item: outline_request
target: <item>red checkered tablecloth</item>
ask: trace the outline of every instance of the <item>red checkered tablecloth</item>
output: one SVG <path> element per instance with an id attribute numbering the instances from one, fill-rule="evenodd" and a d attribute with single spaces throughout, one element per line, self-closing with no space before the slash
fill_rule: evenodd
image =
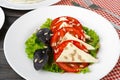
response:
<path id="1" fill-rule="evenodd" d="M 92 2 L 98 5 L 107 9 L 115 14 L 119 15 L 120 17 L 120 0 L 91 0 Z M 120 57 L 116 65 L 111 72 L 101 79 L 102 80 L 120 80 Z M 107 19 L 108 20 L 120 26 L 120 20 L 103 11 L 99 10 L 93 10 L 89 8 L 88 9 L 93 11 L 101 15 Z M 71 5 L 72 6 L 72 4 L 70 2 L 70 0 L 61 0 L 61 1 L 53 5 Z M 78 3 L 82 6 L 87 7 L 87 4 L 83 1 L 85 0 L 73 0 Z M 117 30 L 116 28 L 116 30 L 118 33 L 120 37 L 120 30 Z"/>

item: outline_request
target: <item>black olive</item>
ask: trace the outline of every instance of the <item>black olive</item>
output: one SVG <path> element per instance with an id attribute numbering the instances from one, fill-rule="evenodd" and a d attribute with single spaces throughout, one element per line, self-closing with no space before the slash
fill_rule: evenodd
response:
<path id="1" fill-rule="evenodd" d="M 47 28 L 45 28 L 38 30 L 38 32 L 36 34 L 36 35 L 40 41 L 41 41 L 45 44 L 48 45 L 50 42 L 50 40 L 52 32 Z"/>
<path id="2" fill-rule="evenodd" d="M 48 61 L 48 56 L 46 51 L 48 50 L 46 49 L 39 49 L 35 51 L 34 56 L 33 62 L 34 64 L 34 68 L 37 70 L 42 69 L 44 66 Z"/>

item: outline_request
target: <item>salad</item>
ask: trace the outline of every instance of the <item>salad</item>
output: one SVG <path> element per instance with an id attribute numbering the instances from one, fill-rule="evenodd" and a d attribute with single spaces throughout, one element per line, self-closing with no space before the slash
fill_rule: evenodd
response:
<path id="1" fill-rule="evenodd" d="M 26 52 L 29 59 L 33 60 L 33 65 L 36 70 L 40 70 L 40 69 L 53 72 L 61 72 L 59 73 L 68 72 L 80 73 L 79 72 L 85 73 L 90 72 L 89 67 L 89 65 L 91 65 L 97 62 L 98 62 L 97 56 L 96 56 L 98 51 L 100 47 L 99 42 L 99 37 L 95 31 L 84 26 L 75 18 L 68 16 L 61 16 L 51 20 L 53 19 L 48 18 L 40 27 L 40 29 L 39 29 L 28 38 L 25 43 L 26 48 L 25 49 Z"/>

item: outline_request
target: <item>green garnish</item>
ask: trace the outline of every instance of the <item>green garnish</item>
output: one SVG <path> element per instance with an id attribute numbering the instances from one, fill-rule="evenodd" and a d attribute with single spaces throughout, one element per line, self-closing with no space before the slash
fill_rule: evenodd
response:
<path id="1" fill-rule="evenodd" d="M 28 58 L 33 59 L 33 55 L 35 51 L 35 50 L 39 49 L 43 49 L 44 48 L 44 44 L 38 40 L 37 36 L 36 38 L 36 33 L 34 33 L 30 36 L 32 37 L 29 37 L 25 43 L 26 46 L 25 51 L 27 54 Z"/>
<path id="2" fill-rule="evenodd" d="M 46 46 L 41 42 L 39 41 L 36 35 L 36 32 L 34 33 L 26 40 L 25 45 L 26 46 L 25 51 L 27 54 L 28 58 L 33 59 L 33 55 L 35 51 L 35 50 L 40 49 L 42 49 Z M 42 28 L 50 28 L 50 26 L 52 21 L 49 17 L 45 22 L 46 23 L 44 23 L 39 27 Z"/>
<path id="3" fill-rule="evenodd" d="M 36 35 L 36 33 L 34 33 L 26 40 L 25 45 L 26 46 L 25 51 L 27 54 L 28 58 L 33 59 L 35 50 L 40 49 L 42 49 L 46 46 L 41 42 L 39 41 Z M 65 71 L 61 69 L 53 62 L 53 55 L 49 55 L 49 59 L 47 64 L 43 67 L 43 70 L 54 72 L 59 72 L 63 73 Z M 49 17 L 45 22 L 46 23 L 44 23 L 39 27 L 42 28 L 50 28 L 50 26 L 52 21 Z"/>
<path id="4" fill-rule="evenodd" d="M 50 24 L 51 26 L 52 19 L 48 18 L 45 22 L 46 23 L 44 23 L 39 27 L 42 28 L 46 28 L 50 29 Z"/>
<path id="5" fill-rule="evenodd" d="M 81 71 L 80 72 L 84 74 L 90 72 L 90 69 L 88 67 L 81 69 Z"/>
<path id="6" fill-rule="evenodd" d="M 96 54 L 97 56 L 96 52 L 97 54 L 99 47 L 100 49 L 99 39 L 100 41 L 99 37 L 95 31 L 84 26 L 83 27 L 83 28 L 85 32 L 88 36 L 90 36 L 91 39 L 86 41 L 86 42 L 91 45 L 96 49 L 94 50 L 89 51 L 92 56 L 96 58 Z"/>

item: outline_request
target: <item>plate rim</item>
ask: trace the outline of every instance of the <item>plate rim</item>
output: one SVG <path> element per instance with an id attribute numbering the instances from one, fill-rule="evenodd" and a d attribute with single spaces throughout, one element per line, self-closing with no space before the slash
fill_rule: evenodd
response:
<path id="1" fill-rule="evenodd" d="M 0 6 L 0 11 L 2 15 L 2 19 L 0 27 L 0 30 L 3 26 L 5 21 L 5 15 L 3 10 Z"/>
<path id="2" fill-rule="evenodd" d="M 9 2 L 5 0 L 2 0 L 3 2 L 4 3 L 0 2 L 0 6 L 8 9 L 19 10 L 31 10 L 39 8 L 39 7 L 48 6 L 52 5 L 60 1 L 62 0 L 55 0 L 51 2 L 48 0 L 47 0 L 42 3 L 41 2 L 37 3 L 29 4 L 23 4 L 25 3 L 22 4 Z M 44 3 L 48 3 L 46 4 L 42 4 Z M 46 2 L 49 1 L 49 3 Z M 18 5 L 17 6 L 17 4 L 18 4 Z M 42 6 L 40 6 L 40 5 L 41 5 Z M 22 8 L 22 6 L 23 6 L 23 7 Z"/>

